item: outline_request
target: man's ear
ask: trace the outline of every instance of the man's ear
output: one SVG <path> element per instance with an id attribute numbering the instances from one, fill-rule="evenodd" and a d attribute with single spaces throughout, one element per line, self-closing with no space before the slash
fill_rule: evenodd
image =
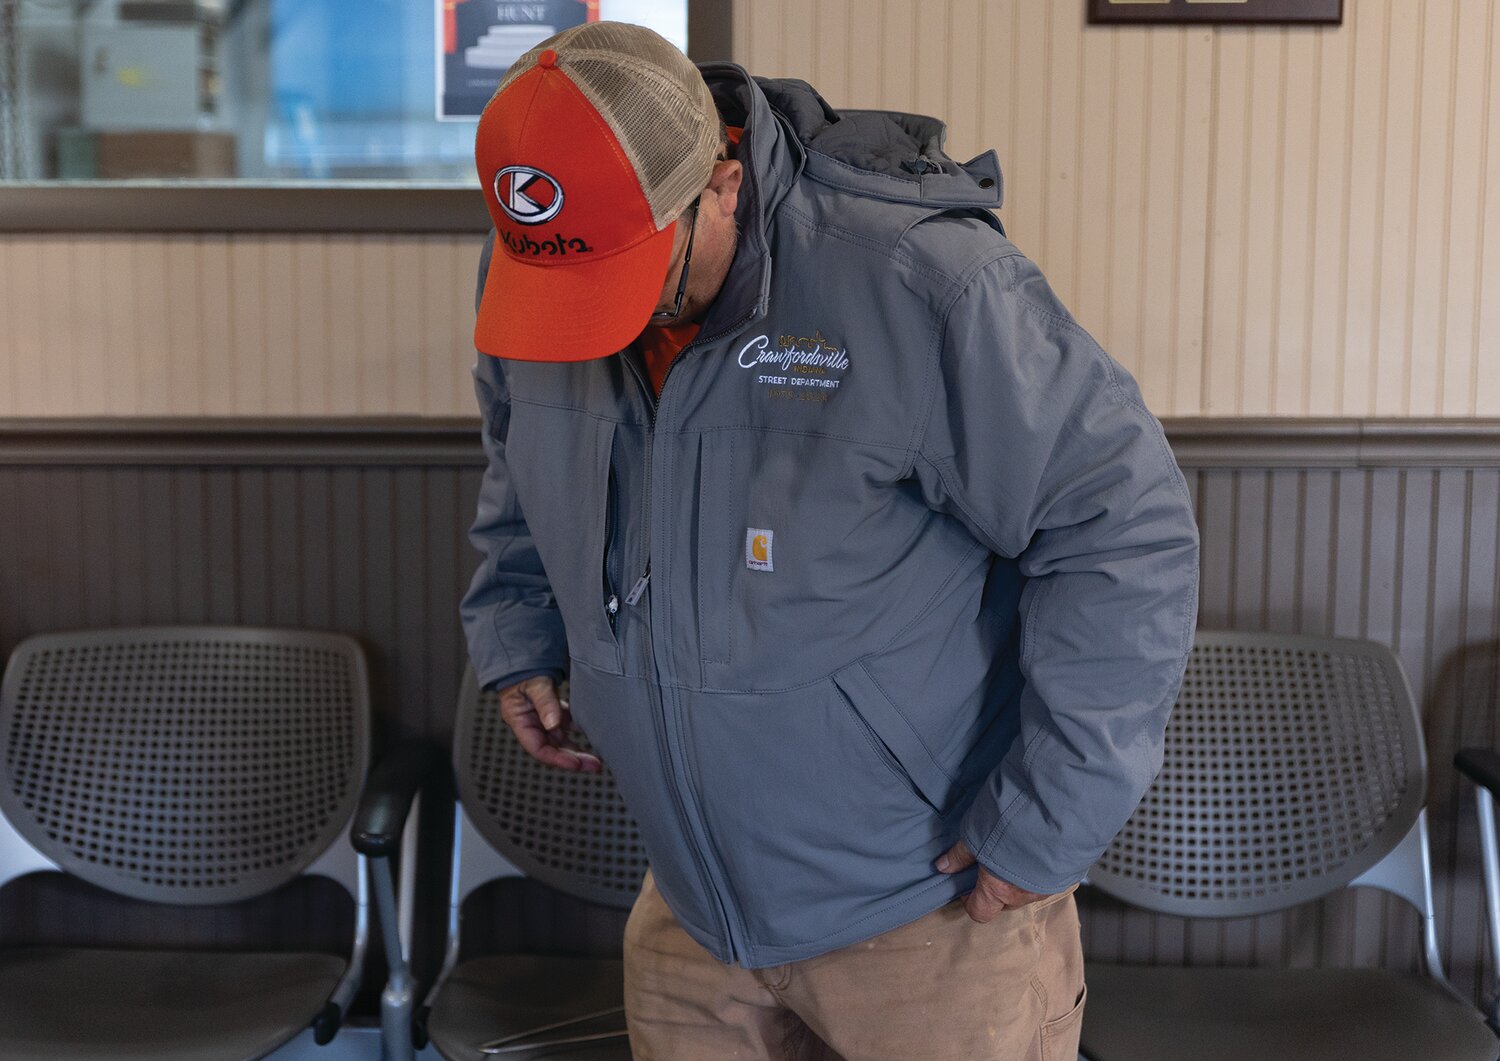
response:
<path id="1" fill-rule="evenodd" d="M 743 177 L 742 163 L 735 159 L 716 161 L 707 188 L 715 193 L 717 206 L 722 216 L 732 216 L 735 212 L 738 200 L 738 195 Z"/>

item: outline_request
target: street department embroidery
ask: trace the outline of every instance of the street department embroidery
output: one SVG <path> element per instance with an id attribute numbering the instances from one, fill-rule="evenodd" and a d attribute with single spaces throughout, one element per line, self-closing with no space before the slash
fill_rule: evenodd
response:
<path id="1" fill-rule="evenodd" d="M 762 334 L 747 342 L 739 351 L 737 362 L 741 368 L 757 371 L 756 382 L 767 388 L 772 399 L 827 401 L 840 385 L 840 376 L 850 365 L 846 349 L 834 344 L 816 329 L 811 337 L 779 335 L 773 348 L 769 335 Z"/>

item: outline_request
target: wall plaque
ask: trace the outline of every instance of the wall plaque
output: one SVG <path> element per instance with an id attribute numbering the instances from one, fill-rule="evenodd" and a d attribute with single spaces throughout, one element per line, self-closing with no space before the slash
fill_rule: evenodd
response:
<path id="1" fill-rule="evenodd" d="M 1343 0 L 1088 0 L 1088 21 L 1094 23 L 1295 23 L 1339 24 L 1342 20 Z"/>

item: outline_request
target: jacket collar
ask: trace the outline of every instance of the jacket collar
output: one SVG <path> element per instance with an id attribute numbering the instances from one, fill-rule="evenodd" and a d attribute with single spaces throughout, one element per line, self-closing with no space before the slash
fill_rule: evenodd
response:
<path id="1" fill-rule="evenodd" d="M 705 339 L 741 326 L 767 313 L 772 267 L 768 235 L 773 214 L 802 169 L 805 154 L 781 116 L 777 115 L 757 81 L 739 65 L 725 60 L 697 64 L 726 122 L 744 129 L 734 155 L 745 167 L 736 215 L 741 237 L 723 286 L 705 317 L 701 331 Z"/>

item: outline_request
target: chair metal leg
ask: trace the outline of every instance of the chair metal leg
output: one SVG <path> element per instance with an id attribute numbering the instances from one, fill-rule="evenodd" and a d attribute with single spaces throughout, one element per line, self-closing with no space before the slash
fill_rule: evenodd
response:
<path id="1" fill-rule="evenodd" d="M 382 1048 L 383 1061 L 413 1061 L 414 1051 L 411 1035 L 411 1020 L 415 1002 L 415 987 L 403 950 L 400 934 L 392 868 L 388 858 L 374 858 L 369 861 L 389 973 L 381 998 Z"/>
<path id="2" fill-rule="evenodd" d="M 1488 927 L 1492 969 L 1500 969 L 1500 846 L 1497 842 L 1494 798 L 1488 790 L 1481 786 L 1476 787 L 1479 830 Z M 1500 986 L 1490 995 L 1487 1019 L 1492 1028 L 1500 1033 Z"/>
<path id="3" fill-rule="evenodd" d="M 479 1049 L 484 1054 L 498 1054 L 568 1044 L 622 1037 L 629 1033 L 624 1029 L 620 1029 L 594 1033 L 587 1033 L 523 1043 L 517 1041 L 550 1031 L 625 1011 L 624 1005 L 610 1007 L 509 1034 L 482 1044 Z"/>

